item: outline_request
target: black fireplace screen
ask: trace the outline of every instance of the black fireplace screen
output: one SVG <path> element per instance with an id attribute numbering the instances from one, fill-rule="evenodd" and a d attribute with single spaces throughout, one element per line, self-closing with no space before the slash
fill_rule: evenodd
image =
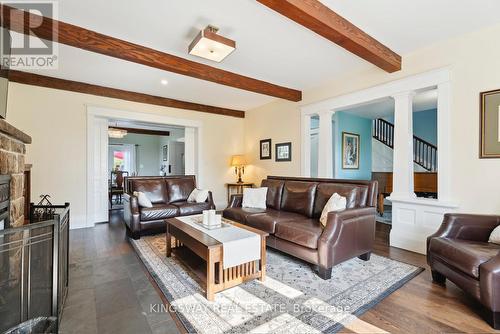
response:
<path id="1" fill-rule="evenodd" d="M 5 229 L 0 231 L 0 333 L 26 320 L 41 316 L 45 317 L 54 316 L 59 317 L 66 295 L 68 283 L 69 217 L 69 203 L 62 206 L 54 206 L 55 212 L 53 219 L 29 224 L 18 227 Z"/>

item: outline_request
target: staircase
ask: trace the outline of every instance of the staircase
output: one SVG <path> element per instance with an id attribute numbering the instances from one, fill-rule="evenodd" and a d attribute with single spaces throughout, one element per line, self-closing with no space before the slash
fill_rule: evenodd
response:
<path id="1" fill-rule="evenodd" d="M 413 159 L 415 163 L 430 172 L 437 172 L 437 147 L 434 145 L 416 136 L 413 136 Z M 373 138 L 391 148 L 394 146 L 394 125 L 386 120 L 380 119 L 374 119 L 372 133 Z"/>

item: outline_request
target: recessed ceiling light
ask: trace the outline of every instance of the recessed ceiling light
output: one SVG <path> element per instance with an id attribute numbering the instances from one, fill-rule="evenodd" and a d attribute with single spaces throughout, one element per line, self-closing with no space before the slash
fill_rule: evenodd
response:
<path id="1" fill-rule="evenodd" d="M 169 82 L 165 79 L 162 79 L 161 82 L 162 85 L 167 85 L 168 83 Z"/>
<path id="2" fill-rule="evenodd" d="M 209 25 L 197 35 L 188 48 L 189 54 L 201 57 L 213 61 L 220 62 L 236 49 L 236 42 L 230 39 L 224 37 L 217 34 L 218 28 Z"/>

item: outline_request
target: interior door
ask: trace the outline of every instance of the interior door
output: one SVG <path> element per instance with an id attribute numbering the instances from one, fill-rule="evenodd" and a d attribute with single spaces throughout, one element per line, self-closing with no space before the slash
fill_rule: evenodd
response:
<path id="1" fill-rule="evenodd" d="M 182 142 L 170 142 L 169 147 L 169 163 L 170 175 L 185 175 L 185 144 Z"/>

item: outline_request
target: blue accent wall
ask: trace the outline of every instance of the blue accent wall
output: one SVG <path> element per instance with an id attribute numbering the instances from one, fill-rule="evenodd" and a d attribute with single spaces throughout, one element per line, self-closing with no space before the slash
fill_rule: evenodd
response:
<path id="1" fill-rule="evenodd" d="M 430 110 L 415 112 L 413 114 L 413 129 L 414 135 L 429 142 L 437 147 L 437 109 L 430 109 Z M 386 120 L 394 124 L 394 116 L 384 117 L 385 121 Z"/>
<path id="2" fill-rule="evenodd" d="M 437 146 L 437 112 L 436 108 L 431 110 L 423 111 L 413 113 L 413 127 L 414 135 L 423 139 Z"/>
<path id="3" fill-rule="evenodd" d="M 373 120 L 353 115 L 345 112 L 335 112 L 335 130 L 336 138 L 334 139 L 335 155 L 335 169 L 336 173 L 335 178 L 344 179 L 354 179 L 367 180 L 371 179 L 372 159 L 372 121 Z M 347 132 L 360 135 L 360 156 L 359 169 L 355 170 L 349 169 L 342 169 L 342 132 Z"/>

